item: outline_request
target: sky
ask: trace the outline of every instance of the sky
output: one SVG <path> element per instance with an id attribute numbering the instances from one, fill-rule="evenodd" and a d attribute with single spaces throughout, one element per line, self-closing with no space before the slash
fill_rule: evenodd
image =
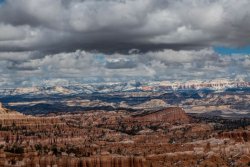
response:
<path id="1" fill-rule="evenodd" d="M 219 78 L 225 78 L 234 80 L 242 79 L 250 81 L 250 1 L 245 0 L 143 0 L 34 0 L 0 0 L 0 87 L 16 87 L 40 85 L 46 83 L 58 84 L 63 83 L 115 82 L 124 82 L 132 80 L 143 81 L 159 81 L 166 80 L 170 81 L 203 80 L 209 80 Z"/>

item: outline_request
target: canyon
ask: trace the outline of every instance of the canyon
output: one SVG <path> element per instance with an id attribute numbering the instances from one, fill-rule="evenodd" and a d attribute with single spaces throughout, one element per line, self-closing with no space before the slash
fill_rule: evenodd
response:
<path id="1" fill-rule="evenodd" d="M 231 128 L 226 125 L 231 124 L 222 119 L 208 121 L 205 119 L 188 115 L 183 108 L 177 107 L 168 107 L 152 110 L 142 110 L 134 112 L 130 112 L 125 110 L 109 111 L 98 110 L 70 113 L 52 113 L 48 115 L 36 116 L 26 115 L 7 109 L 1 103 L 0 126 L 0 166 L 7 167 L 15 166 L 22 167 L 31 167 L 35 166 L 44 167 L 62 167 L 66 166 L 79 167 L 173 167 L 182 166 L 186 167 L 197 166 L 203 167 L 208 166 L 245 166 L 249 164 L 250 160 L 250 150 L 249 120 L 234 120 L 238 123 L 237 127 Z"/>

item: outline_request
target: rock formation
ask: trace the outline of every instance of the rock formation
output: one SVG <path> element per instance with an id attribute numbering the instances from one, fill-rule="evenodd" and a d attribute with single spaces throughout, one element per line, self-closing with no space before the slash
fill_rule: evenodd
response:
<path id="1" fill-rule="evenodd" d="M 166 122 L 170 123 L 179 122 L 188 122 L 190 120 L 189 118 L 183 109 L 178 107 L 170 107 L 165 109 L 152 112 L 148 112 L 137 115 L 134 118 L 139 121 L 150 122 Z"/>
<path id="2" fill-rule="evenodd" d="M 6 114 L 7 113 L 7 109 L 3 107 L 2 103 L 0 103 L 0 114 Z"/>
<path id="3" fill-rule="evenodd" d="M 35 117 L 23 115 L 17 112 L 6 109 L 1 104 L 0 125 L 0 167 L 7 167 L 15 166 L 22 167 L 31 167 L 35 166 L 46 167 L 132 167 L 150 167 L 205 166 L 229 166 L 233 163 L 237 166 L 247 166 L 249 161 L 250 154 L 249 133 L 250 127 L 246 127 L 236 130 L 215 130 L 214 124 L 209 124 L 202 122 L 196 122 L 187 115 L 182 108 L 176 107 L 171 107 L 155 111 L 149 111 L 139 112 L 135 115 L 125 110 L 113 111 L 108 112 L 97 110 L 99 111 L 82 112 L 57 115 L 56 114 L 44 117 Z M 223 123 L 219 120 L 219 124 Z"/>
<path id="4" fill-rule="evenodd" d="M 22 119 L 26 118 L 27 117 L 22 114 L 18 112 L 10 110 L 4 107 L 2 103 L 0 103 L 0 121 L 5 120 L 10 120 L 15 119 L 13 120 Z"/>
<path id="5" fill-rule="evenodd" d="M 32 159 L 26 158 L 21 161 L 16 161 L 12 164 L 14 162 L 12 161 L 6 163 L 5 161 L 1 161 L 0 162 L 1 167 L 9 167 L 12 165 L 14 165 L 20 164 L 21 167 L 35 166 L 48 167 L 46 166 L 64 167 L 68 167 L 66 166 L 73 167 L 149 167 L 148 163 L 147 163 L 145 158 L 141 157 L 135 157 L 115 156 L 103 156 L 95 157 L 83 158 L 79 158 L 67 156 L 63 156 L 62 158 L 58 159 L 57 157 L 53 156 L 41 156 L 43 157 L 39 157 Z M 1 160 L 1 156 L 0 159 Z"/>

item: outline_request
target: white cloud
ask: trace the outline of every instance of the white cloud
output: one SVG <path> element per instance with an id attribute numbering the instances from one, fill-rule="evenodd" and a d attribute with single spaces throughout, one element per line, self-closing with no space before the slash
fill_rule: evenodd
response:
<path id="1" fill-rule="evenodd" d="M 34 84 L 42 84 L 44 80 L 55 81 L 71 82 L 102 81 L 117 81 L 140 80 L 183 80 L 198 79 L 229 78 L 236 78 L 243 75 L 245 79 L 250 80 L 249 69 L 250 56 L 241 56 L 237 55 L 227 56 L 220 56 L 211 49 L 207 48 L 208 49 L 183 51 L 166 50 L 154 52 L 140 53 L 136 53 L 128 55 L 120 54 L 115 54 L 109 55 L 78 50 L 74 52 L 54 54 L 48 54 L 39 58 L 32 59 L 33 52 L 28 52 L 27 57 L 24 56 L 19 60 L 6 59 L 6 56 L 0 54 L 1 74 L 2 79 L 1 84 L 9 85 L 17 83 Z M 11 54 L 16 55 L 13 53 L 8 53 Z"/>

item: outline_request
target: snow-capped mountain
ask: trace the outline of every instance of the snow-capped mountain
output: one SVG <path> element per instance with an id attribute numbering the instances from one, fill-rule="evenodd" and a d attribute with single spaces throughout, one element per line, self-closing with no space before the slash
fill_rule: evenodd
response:
<path id="1" fill-rule="evenodd" d="M 65 86 L 41 86 L 21 88 L 16 88 L 0 89 L 0 96 L 13 95 L 65 95 L 82 94 L 103 93 L 126 92 L 160 92 L 165 91 L 182 90 L 186 90 L 190 89 L 195 90 L 204 89 L 219 90 L 223 90 L 229 88 L 250 87 L 250 82 L 240 81 L 232 81 L 224 79 L 216 79 L 218 80 L 204 81 L 199 81 L 195 80 L 184 82 L 171 82 L 167 81 L 155 82 L 135 82 L 135 81 L 119 83 L 106 83 L 84 84 L 73 84 Z"/>

